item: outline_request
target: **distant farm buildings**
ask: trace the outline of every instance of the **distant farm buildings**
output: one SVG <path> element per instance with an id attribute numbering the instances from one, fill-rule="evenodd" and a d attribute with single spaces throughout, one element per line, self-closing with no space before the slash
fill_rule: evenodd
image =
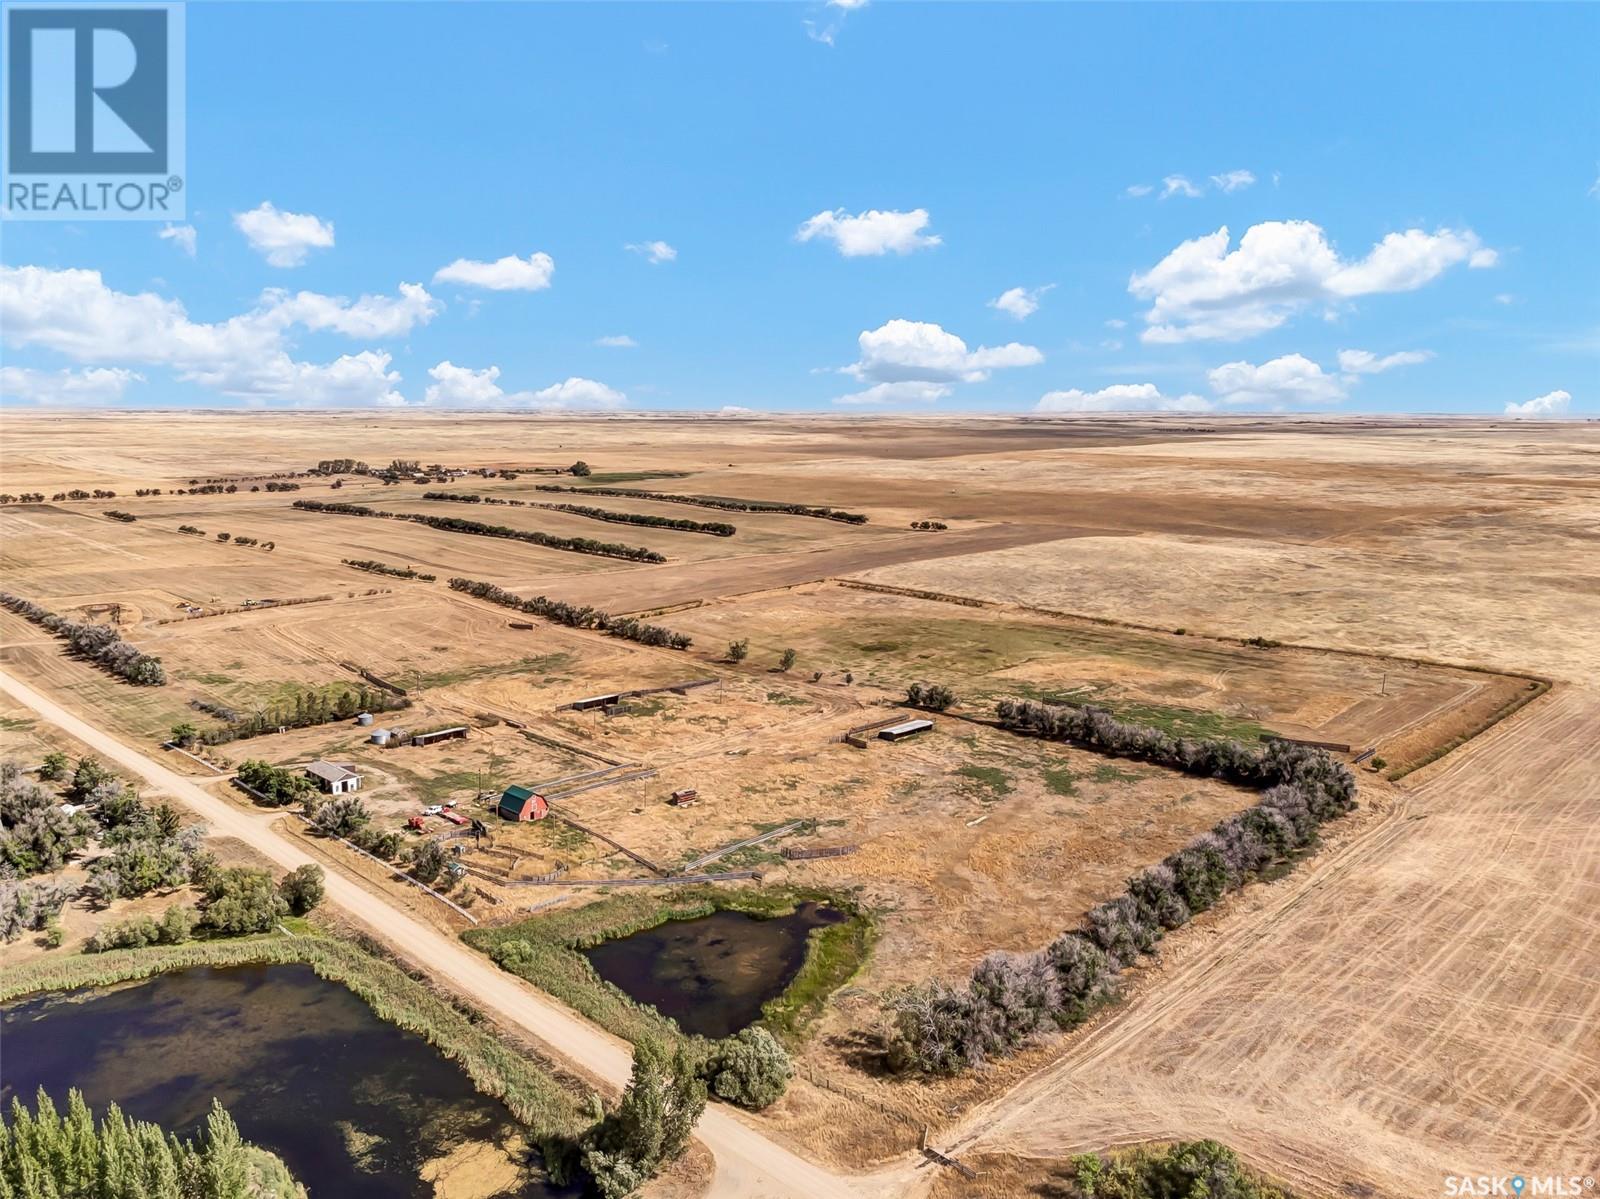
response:
<path id="1" fill-rule="evenodd" d="M 359 787 L 360 775 L 350 766 L 319 760 L 311 763 L 305 768 L 305 775 L 316 783 L 321 791 L 332 794 L 344 794 L 356 791 Z"/>
<path id="2" fill-rule="evenodd" d="M 548 813 L 548 804 L 544 797 L 526 786 L 513 785 L 506 788 L 498 804 L 497 813 L 502 819 L 522 822 L 543 819 Z"/>
<path id="3" fill-rule="evenodd" d="M 877 735 L 879 739 L 894 742 L 932 730 L 934 726 L 932 721 L 925 719 L 913 719 L 881 729 Z"/>

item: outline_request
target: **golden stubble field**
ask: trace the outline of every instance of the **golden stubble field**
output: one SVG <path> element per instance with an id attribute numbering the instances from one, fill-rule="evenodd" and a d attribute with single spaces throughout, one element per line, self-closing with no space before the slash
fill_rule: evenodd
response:
<path id="1" fill-rule="evenodd" d="M 766 1120 L 826 1157 L 862 1165 L 913 1143 L 922 1122 L 989 1160 L 1047 1162 L 1075 1148 L 1174 1135 L 1215 1135 L 1312 1192 L 1435 1193 L 1446 1173 L 1517 1163 L 1575 1168 L 1596 1136 L 1595 932 L 1600 606 L 1600 433 L 1594 425 L 1428 420 L 756 420 L 320 414 L 6 414 L 0 492 L 44 491 L 47 503 L 0 507 L 0 566 L 7 588 L 69 615 L 116 602 L 124 637 L 166 661 L 169 686 L 136 690 L 69 659 L 43 630 L 0 612 L 0 661 L 119 735 L 147 746 L 202 700 L 246 708 L 308 688 L 360 684 L 353 665 L 406 685 L 416 706 L 382 723 L 471 723 L 470 739 L 428 749 L 376 750 L 356 726 L 331 725 L 222 746 L 223 756 L 356 761 L 379 818 L 397 825 L 419 806 L 626 760 L 656 769 L 655 779 L 575 797 L 570 813 L 649 858 L 673 866 L 751 833 L 802 817 L 817 822 L 792 843 L 859 844 L 851 857 L 786 865 L 767 846 L 730 860 L 783 880 L 853 890 L 880 914 L 881 940 L 868 968 L 833 1002 L 802 1056 L 802 1082 Z M 1375 748 L 1392 768 L 1415 766 L 1515 709 L 1540 677 L 1556 688 L 1433 765 L 1392 783 L 1363 772 L 1365 804 L 1311 864 L 1173 936 L 1129 1003 L 1087 1031 L 973 1079 L 937 1086 L 886 1083 L 853 1068 L 883 988 L 933 975 L 959 977 L 986 949 L 1038 946 L 1135 871 L 1252 798 L 1224 787 L 1014 739 L 978 723 L 1001 694 L 1092 700 L 1181 731 L 1254 736 L 1263 729 Z M 517 470 L 517 480 L 460 478 L 439 489 L 738 525 L 734 538 L 607 522 L 532 507 L 426 502 L 424 485 L 298 477 L 299 491 L 266 492 L 265 480 L 341 456 Z M 501 884 L 560 865 L 575 875 L 641 870 L 601 842 L 548 826 L 497 830 L 500 869 L 473 878 L 480 910 L 504 914 L 564 892 Z M 453 574 L 655 619 L 696 639 L 686 655 L 548 625 L 448 591 Z M 648 566 L 388 521 L 294 511 L 303 497 L 651 547 L 669 560 Z M 869 515 L 867 524 L 537 491 L 578 457 L 594 466 L 593 485 L 832 506 Z M 857 750 L 838 742 L 845 728 L 890 715 L 907 682 L 948 682 L 964 704 L 922 741 Z M 610 720 L 556 710 L 582 695 L 704 678 L 718 686 L 638 701 Z M 340 559 L 369 558 L 437 575 L 435 583 L 365 574 Z M 677 786 L 700 787 L 701 806 L 677 811 L 661 801 Z M 115 489 L 116 500 L 48 501 L 72 487 Z M 213 478 L 233 481 L 232 495 L 171 495 Z M 272 551 L 217 541 L 218 531 L 274 542 Z M 722 661 L 728 641 L 749 639 L 745 663 Z M 38 748 L 20 727 L 6 738 L 23 757 Z M 784 647 L 799 657 L 789 673 L 772 669 Z"/>

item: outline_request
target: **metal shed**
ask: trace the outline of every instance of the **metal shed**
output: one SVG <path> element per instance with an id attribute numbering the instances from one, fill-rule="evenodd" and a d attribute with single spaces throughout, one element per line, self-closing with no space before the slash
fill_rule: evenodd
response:
<path id="1" fill-rule="evenodd" d="M 887 741 L 894 742 L 934 729 L 933 721 L 925 719 L 913 719 L 881 729 L 878 733 L 878 738 Z"/>

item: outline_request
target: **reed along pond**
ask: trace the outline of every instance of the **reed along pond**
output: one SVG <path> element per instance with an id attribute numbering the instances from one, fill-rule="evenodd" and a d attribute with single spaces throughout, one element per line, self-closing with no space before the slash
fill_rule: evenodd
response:
<path id="1" fill-rule="evenodd" d="M 0 1096 L 7 1108 L 14 1094 L 30 1103 L 41 1084 L 61 1107 L 69 1088 L 77 1087 L 97 1114 L 114 1101 L 127 1113 L 189 1137 L 201 1126 L 215 1096 L 230 1111 L 245 1138 L 277 1153 L 315 1199 L 434 1199 L 531 1199 L 576 1193 L 543 1186 L 523 1165 L 528 1153 L 518 1126 L 504 1106 L 475 1090 L 465 1073 L 420 1037 L 380 1020 L 359 997 L 301 964 L 184 969 L 130 985 L 21 999 L 0 1010 L 4 1065 Z"/>
<path id="2" fill-rule="evenodd" d="M 804 962 L 811 930 L 844 921 L 845 914 L 817 902 L 804 902 L 791 915 L 761 918 L 734 911 L 719 911 L 704 917 L 669 922 L 582 950 L 599 976 L 640 1004 L 649 1005 L 676 1021 L 685 1033 L 721 1039 L 760 1019 L 762 1005 L 786 989 Z"/>

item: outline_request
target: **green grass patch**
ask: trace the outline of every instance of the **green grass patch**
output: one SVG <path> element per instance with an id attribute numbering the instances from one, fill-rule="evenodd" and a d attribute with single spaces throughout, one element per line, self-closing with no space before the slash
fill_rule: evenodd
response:
<path id="1" fill-rule="evenodd" d="M 0 731 L 14 732 L 27 730 L 33 728 L 36 722 L 35 720 L 26 718 L 0 717 Z"/>
<path id="2" fill-rule="evenodd" d="M 1069 797 L 1076 795 L 1076 783 L 1077 775 L 1067 766 L 1047 766 L 1041 771 L 1046 788 L 1052 793 L 1060 796 Z"/>
<path id="3" fill-rule="evenodd" d="M 996 799 L 1011 793 L 1014 789 L 1010 775 L 998 767 L 968 764 L 958 769 L 955 773 L 964 778 L 971 780 L 989 791 Z"/>
<path id="4" fill-rule="evenodd" d="M 1107 784 L 1138 781 L 1141 777 L 1138 773 L 1122 769 L 1110 763 L 1100 763 L 1094 770 L 1093 781 L 1098 784 Z"/>
<path id="5" fill-rule="evenodd" d="M 787 989 L 764 1006 L 762 1023 L 793 1046 L 824 1008 L 830 994 L 862 968 L 875 934 L 874 922 L 852 899 L 824 892 L 794 888 L 728 890 L 708 887 L 621 890 L 582 907 L 554 910 L 502 927 L 471 929 L 462 934 L 465 942 L 615 1034 L 633 1042 L 649 1036 L 671 1043 L 687 1040 L 674 1022 L 650 1007 L 641 1006 L 620 989 L 600 978 L 580 950 L 677 920 L 695 919 L 719 911 L 741 912 L 759 919 L 791 914 L 802 901 L 824 902 L 846 914 L 846 921 L 811 931 L 806 959 Z"/>
<path id="6" fill-rule="evenodd" d="M 552 654 L 521 658 L 510 662 L 481 664 L 434 672 L 405 672 L 396 679 L 409 689 L 423 689 L 453 685 L 485 678 L 524 673 L 535 673 L 547 677 L 553 672 L 568 667 L 572 662 L 571 654 L 558 652 Z"/>
<path id="7" fill-rule="evenodd" d="M 811 702 L 804 697 L 792 695 L 787 693 L 772 691 L 768 691 L 765 698 L 768 702 L 783 706 L 806 706 Z"/>
<path id="8" fill-rule="evenodd" d="M 695 472 L 677 471 L 628 471 L 595 473 L 574 479 L 577 484 L 601 485 L 640 482 L 654 479 L 691 477 Z"/>

